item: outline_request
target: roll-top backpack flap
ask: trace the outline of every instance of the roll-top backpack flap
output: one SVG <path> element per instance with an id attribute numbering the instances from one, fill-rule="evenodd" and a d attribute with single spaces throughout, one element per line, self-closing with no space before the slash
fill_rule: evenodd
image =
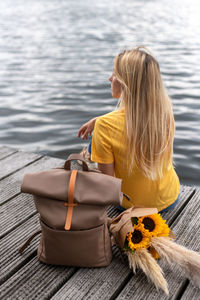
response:
<path id="1" fill-rule="evenodd" d="M 67 187 L 69 184 L 70 172 L 66 172 L 66 170 L 62 168 L 63 169 L 59 168 L 58 169 L 54 169 L 37 172 L 31 173 L 26 173 L 24 176 L 21 188 L 21 192 L 27 193 L 43 197 L 65 201 L 67 200 Z"/>
<path id="2" fill-rule="evenodd" d="M 75 193 L 74 197 L 76 202 L 80 204 L 97 205 L 109 205 L 113 204 L 117 205 L 121 204 L 123 196 L 121 189 L 121 179 L 116 178 L 111 176 L 99 173 L 90 172 L 78 171 L 76 182 L 76 186 Z M 69 182 L 71 172 L 64 169 L 53 169 L 45 171 L 38 172 L 25 174 L 22 185 L 21 190 L 22 192 L 31 194 L 43 197 L 46 197 L 63 201 L 67 201 Z"/>
<path id="3" fill-rule="evenodd" d="M 112 205 L 110 204 L 118 205 L 122 203 L 123 195 L 121 191 L 121 179 L 116 178 L 105 174 L 87 171 L 78 171 L 76 182 L 76 186 L 75 193 L 74 197 L 76 202 L 80 204 L 95 205 Z M 32 173 L 25 174 L 21 187 L 21 191 L 25 193 L 29 193 L 35 195 L 63 201 L 67 201 L 68 190 L 71 171 L 69 170 L 57 168 L 49 170 Z"/>
<path id="4" fill-rule="evenodd" d="M 70 162 L 75 159 L 79 159 L 83 162 L 82 168 L 84 171 L 88 171 L 88 167 L 87 164 L 80 154 L 71 154 L 65 162 L 63 167 L 59 167 L 48 170 L 31 173 L 26 173 L 24 176 L 21 187 L 21 192 L 27 193 L 43 197 L 46 197 L 54 199 L 66 201 L 68 192 L 65 187 L 69 185 L 69 179 L 71 174 L 70 169 Z"/>
<path id="5" fill-rule="evenodd" d="M 65 162 L 64 167 L 66 170 L 70 170 L 70 164 L 72 160 L 78 160 L 82 161 L 83 171 L 85 170 L 86 172 L 79 172 L 77 179 L 77 183 L 78 187 L 75 191 L 75 198 L 78 203 L 86 204 L 91 205 L 112 205 L 110 204 L 117 205 L 122 204 L 123 195 L 121 189 L 122 180 L 99 172 L 94 172 L 88 168 L 87 164 L 80 154 L 71 154 Z"/>
<path id="6" fill-rule="evenodd" d="M 85 173 L 80 171 L 77 177 L 77 184 L 78 188 L 75 191 L 75 198 L 78 203 L 92 205 L 117 205 L 121 204 L 123 196 L 121 189 L 121 179 L 115 178 L 111 176 L 103 174 L 89 172 Z"/>

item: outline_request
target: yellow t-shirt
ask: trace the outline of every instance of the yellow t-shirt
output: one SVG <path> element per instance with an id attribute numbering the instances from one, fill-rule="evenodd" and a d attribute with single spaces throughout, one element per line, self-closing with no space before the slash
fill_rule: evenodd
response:
<path id="1" fill-rule="evenodd" d="M 180 183 L 177 175 L 172 165 L 169 166 L 162 178 L 153 181 L 145 177 L 137 167 L 133 168 L 132 172 L 129 177 L 126 162 L 129 159 L 126 152 L 125 133 L 125 116 L 124 109 L 111 112 L 102 116 L 97 119 L 94 130 L 92 140 L 92 148 L 91 159 L 98 163 L 109 164 L 114 162 L 114 169 L 115 177 L 122 179 L 122 192 L 126 194 L 130 197 L 131 201 L 128 200 L 124 197 L 122 204 L 123 208 L 128 208 L 134 205 L 139 205 L 147 207 L 157 207 L 158 211 L 160 211 L 173 203 L 177 199 L 180 189 Z"/>

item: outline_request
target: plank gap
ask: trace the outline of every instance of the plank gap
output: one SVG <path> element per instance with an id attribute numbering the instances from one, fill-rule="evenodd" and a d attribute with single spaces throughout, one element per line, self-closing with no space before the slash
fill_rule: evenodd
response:
<path id="1" fill-rule="evenodd" d="M 117 289 L 114 293 L 109 299 L 110 300 L 115 300 L 127 284 L 131 279 L 133 276 L 133 271 L 130 271 L 128 275 L 126 276 L 124 280 Z"/>
<path id="2" fill-rule="evenodd" d="M 4 278 L 0 280 L 0 284 L 2 284 L 6 281 L 22 268 L 24 266 L 32 259 L 37 255 L 37 250 L 35 250 L 35 251 L 31 253 L 31 255 L 26 258 L 18 265 L 9 272 Z M 18 249 L 15 250 L 18 251 Z"/>
<path id="3" fill-rule="evenodd" d="M 2 206 L 7 203 L 7 202 L 11 200 L 17 196 L 21 194 L 21 192 L 17 193 L 6 200 L 0 203 L 0 206 Z"/>
<path id="4" fill-rule="evenodd" d="M 176 296 L 172 299 L 176 300 L 180 300 L 182 296 L 189 284 L 189 280 L 187 279 L 186 278 L 184 282 L 183 280 L 183 282 L 179 289 L 175 295 Z"/>
<path id="5" fill-rule="evenodd" d="M 64 280 L 53 289 L 47 297 L 44 298 L 47 300 L 48 300 L 52 298 L 65 284 L 65 283 L 73 277 L 80 268 L 76 267 L 73 267 L 72 273 L 66 278 L 68 279 Z"/>
<path id="6" fill-rule="evenodd" d="M 12 175 L 20 170 L 21 170 L 26 167 L 39 160 L 44 157 L 42 156 L 39 157 L 28 163 L 22 167 L 21 167 L 10 173 L 0 178 L 0 180 L 2 180 Z"/>
<path id="7" fill-rule="evenodd" d="M 28 216 L 28 217 L 24 219 L 20 222 L 16 224 L 16 225 L 5 232 L 1 235 L 0 234 L 0 239 L 1 239 L 7 235 L 15 229 L 17 228 L 28 220 L 32 217 L 37 214 L 37 211 L 34 212 Z"/>
<path id="8" fill-rule="evenodd" d="M 4 156 L 0 158 L 0 161 L 8 157 L 13 155 L 14 154 L 18 152 L 18 150 L 15 150 L 15 151 Z"/>
<path id="9" fill-rule="evenodd" d="M 170 227 L 174 222 L 178 216 L 183 210 L 187 205 L 191 199 L 194 195 L 196 191 L 196 189 L 194 189 L 194 190 L 190 195 L 188 198 L 183 204 L 177 211 L 171 219 L 168 224 L 169 226 Z"/>

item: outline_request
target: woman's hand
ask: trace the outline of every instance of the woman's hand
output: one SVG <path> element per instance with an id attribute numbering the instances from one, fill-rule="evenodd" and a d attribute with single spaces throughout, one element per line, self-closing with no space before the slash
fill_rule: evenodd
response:
<path id="1" fill-rule="evenodd" d="M 84 139 L 82 140 L 87 139 L 88 139 L 88 135 L 91 136 L 92 132 L 94 129 L 95 123 L 97 119 L 97 118 L 97 117 L 90 120 L 81 126 L 81 127 L 78 132 L 78 137 Z"/>

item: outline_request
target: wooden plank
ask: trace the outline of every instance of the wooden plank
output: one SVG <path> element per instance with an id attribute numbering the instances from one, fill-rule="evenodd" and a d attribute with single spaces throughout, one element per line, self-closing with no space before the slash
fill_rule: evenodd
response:
<path id="1" fill-rule="evenodd" d="M 38 215 L 36 215 L 31 218 L 22 224 L 1 240 L 1 257 L 0 255 L 1 265 L 0 282 L 1 284 L 17 271 L 22 266 L 35 255 L 39 239 L 39 236 L 35 237 L 31 243 L 26 249 L 22 255 L 19 255 L 18 250 L 31 235 L 35 232 L 40 229 L 40 227 Z"/>
<path id="2" fill-rule="evenodd" d="M 128 273 L 127 270 L 127 266 L 120 261 L 119 255 L 115 254 L 111 264 L 109 266 L 102 268 L 82 268 L 77 271 L 72 278 L 70 278 L 67 282 L 51 299 L 54 300 L 79 299 L 85 299 L 100 300 L 109 299 L 114 293 L 117 287 L 121 286 L 122 279 L 126 278 Z"/>
<path id="3" fill-rule="evenodd" d="M 62 166 L 64 162 L 62 159 L 54 158 L 46 156 L 45 156 L 40 159 L 23 168 L 9 176 L 5 178 L 0 181 L 0 204 L 2 204 L 20 193 L 20 190 L 23 177 L 25 173 L 31 172 L 35 172 L 43 170 L 45 170 L 58 166 Z"/>
<path id="4" fill-rule="evenodd" d="M 38 300 L 50 298 L 57 290 L 61 286 L 76 272 L 76 269 L 67 267 L 61 266 L 46 265 L 39 262 L 35 256 L 31 261 L 30 261 L 20 270 L 15 274 L 1 286 L 1 299 L 29 299 Z M 27 286 L 27 282 L 29 283 Z"/>
<path id="5" fill-rule="evenodd" d="M 200 289 L 196 287 L 194 287 L 190 282 L 189 284 L 181 298 L 181 300 L 188 300 L 193 299 L 195 300 L 200 299 Z"/>
<path id="6" fill-rule="evenodd" d="M 74 299 L 77 292 L 76 285 L 77 287 L 77 282 L 81 282 L 78 290 L 80 295 L 80 299 L 86 298 L 87 299 L 91 298 L 94 299 L 109 299 L 115 295 L 116 291 L 121 289 L 125 282 L 129 279 L 132 272 L 128 269 L 128 264 L 123 263 L 120 258 L 120 254 L 117 248 L 114 249 L 113 259 L 111 263 L 107 268 L 101 269 L 93 269 L 95 270 L 87 269 L 80 269 L 57 293 L 52 299 L 54 300 L 67 299 Z M 182 191 L 180 195 L 180 201 L 178 206 L 171 212 L 171 216 L 168 211 L 166 214 L 169 221 L 173 218 L 175 214 L 186 201 L 193 191 L 193 188 L 182 188 Z M 138 278 L 143 279 L 144 275 L 142 273 Z M 139 288 L 144 288 L 141 284 Z M 112 214 L 115 212 L 112 210 Z"/>
<path id="7" fill-rule="evenodd" d="M 5 146 L 0 146 L 0 160 L 8 156 L 17 152 L 19 150 Z"/>
<path id="8" fill-rule="evenodd" d="M 0 238 L 4 237 L 4 236 L 10 232 L 17 226 L 18 226 L 35 214 L 36 214 L 36 211 L 33 200 L 32 195 L 26 194 L 21 194 L 4 204 L 1 208 L 0 231 Z"/>
<path id="9" fill-rule="evenodd" d="M 2 160 L 0 160 L 0 180 L 13 173 L 27 165 L 36 160 L 42 157 L 41 156 L 41 155 L 33 153 L 18 151 L 20 152 L 15 153 L 12 155 L 7 157 Z"/>
<path id="10" fill-rule="evenodd" d="M 179 201 L 175 208 L 166 212 L 162 213 L 162 217 L 167 220 L 168 225 L 170 226 L 172 225 L 174 221 L 177 217 L 183 210 L 186 206 L 190 200 L 191 198 L 194 194 L 196 190 L 194 187 L 184 186 L 182 184 L 180 188 Z"/>
<path id="11" fill-rule="evenodd" d="M 171 227 L 176 236 L 176 242 L 196 251 L 200 250 L 199 240 L 200 228 L 200 191 L 198 190 L 194 195 L 186 206 L 174 222 Z M 116 299 L 121 300 L 125 300 L 132 299 L 134 294 L 134 299 L 169 299 L 162 291 L 156 291 L 152 283 L 148 282 L 144 274 L 140 271 L 130 279 L 125 287 L 121 292 Z M 186 278 L 182 270 L 174 264 L 170 266 L 162 260 L 159 263 L 164 272 L 164 275 L 169 285 L 170 299 L 179 299 L 179 295 Z"/>

